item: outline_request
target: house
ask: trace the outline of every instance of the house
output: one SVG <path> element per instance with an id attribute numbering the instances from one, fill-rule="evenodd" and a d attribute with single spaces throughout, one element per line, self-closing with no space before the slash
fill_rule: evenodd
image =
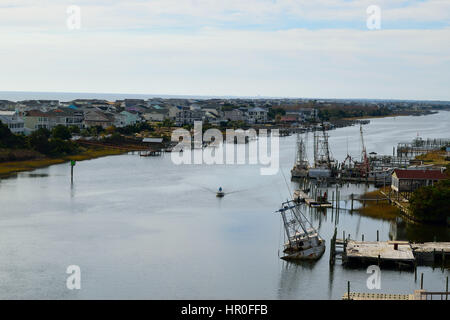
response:
<path id="1" fill-rule="evenodd" d="M 195 121 L 203 121 L 204 112 L 203 111 L 199 109 L 195 109 L 193 110 L 189 107 L 182 107 L 182 109 L 177 112 L 175 121 L 177 126 L 189 125 L 193 125 Z"/>
<path id="2" fill-rule="evenodd" d="M 76 109 L 63 107 L 52 110 L 47 113 L 49 116 L 49 130 L 59 125 L 62 125 L 68 127 L 75 126 L 81 129 L 85 127 L 83 123 L 84 119 L 84 112 Z"/>
<path id="3" fill-rule="evenodd" d="M 294 123 L 298 122 L 298 116 L 296 115 L 284 115 L 286 116 L 281 116 L 280 121 L 284 123 Z"/>
<path id="4" fill-rule="evenodd" d="M 224 111 L 224 118 L 225 120 L 234 121 L 245 121 L 246 119 L 246 117 L 244 111 L 238 109 L 234 109 L 229 111 Z"/>
<path id="5" fill-rule="evenodd" d="M 111 117 L 104 113 L 98 110 L 89 110 L 85 112 L 84 117 L 84 123 L 86 127 L 102 126 L 100 127 L 105 128 L 112 126 L 113 125 L 115 121 L 114 117 Z"/>
<path id="6" fill-rule="evenodd" d="M 132 125 L 137 124 L 135 123 L 141 122 L 141 118 L 139 114 L 137 112 L 129 111 L 125 111 L 127 110 L 120 112 L 120 114 L 124 116 L 124 118 L 125 126 Z"/>
<path id="7" fill-rule="evenodd" d="M 20 117 L 16 111 L 0 111 L 0 121 L 8 127 L 12 133 L 17 134 L 23 134 L 24 132 L 24 120 Z"/>
<path id="8" fill-rule="evenodd" d="M 143 114 L 143 118 L 147 121 L 157 122 L 161 122 L 169 118 L 169 110 L 165 109 L 152 109 L 147 112 Z"/>
<path id="9" fill-rule="evenodd" d="M 32 110 L 24 112 L 24 118 L 23 116 L 24 122 L 25 130 L 28 134 L 28 132 L 32 132 L 37 130 L 43 128 L 50 130 L 50 117 L 48 113 L 40 111 L 41 110 Z"/>
<path id="10" fill-rule="evenodd" d="M 124 99 L 121 104 L 121 108 L 122 107 L 126 109 L 133 106 L 138 105 L 146 105 L 145 100 L 141 99 Z"/>
<path id="11" fill-rule="evenodd" d="M 396 169 L 392 174 L 392 178 L 391 189 L 396 192 L 400 193 L 405 192 L 412 192 L 421 187 L 434 185 L 437 181 L 448 179 L 447 175 L 441 170 L 412 170 Z"/>
<path id="12" fill-rule="evenodd" d="M 259 107 L 255 107 L 248 110 L 248 121 L 251 123 L 266 123 L 267 121 L 267 117 L 268 111 L 265 109 Z"/>
<path id="13" fill-rule="evenodd" d="M 304 120 L 316 120 L 318 116 L 318 111 L 317 109 L 307 108 L 301 108 L 303 109 L 299 109 L 298 112 L 299 116 Z"/>

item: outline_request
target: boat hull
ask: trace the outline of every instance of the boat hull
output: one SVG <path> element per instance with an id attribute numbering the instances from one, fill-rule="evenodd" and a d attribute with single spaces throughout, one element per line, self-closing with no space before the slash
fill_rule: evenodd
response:
<path id="1" fill-rule="evenodd" d="M 322 240 L 322 241 L 321 245 L 298 251 L 293 252 L 281 257 L 281 259 L 286 260 L 316 260 L 320 258 L 324 253 L 325 251 L 325 241 Z"/>
<path id="2" fill-rule="evenodd" d="M 310 168 L 308 174 L 309 177 L 312 178 L 318 178 L 325 177 L 327 178 L 331 176 L 331 170 L 322 168 Z"/>

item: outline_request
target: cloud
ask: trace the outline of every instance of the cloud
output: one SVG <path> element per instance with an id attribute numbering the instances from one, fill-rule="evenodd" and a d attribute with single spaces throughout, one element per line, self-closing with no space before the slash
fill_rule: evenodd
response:
<path id="1" fill-rule="evenodd" d="M 250 95 L 312 97 L 345 97 L 449 99 L 448 86 L 450 79 L 450 43 L 441 39 L 450 39 L 450 29 L 434 30 L 389 30 L 373 31 L 332 29 L 314 30 L 300 29 L 265 31 L 259 30 L 226 30 L 214 28 L 204 28 L 192 34 L 159 34 L 116 32 L 81 32 L 24 34 L 19 38 L 13 34 L 2 34 L 2 44 L 4 48 L 0 53 L 3 71 L 0 80 L 2 90 L 105 92 L 210 95 Z"/>
<path id="2" fill-rule="evenodd" d="M 68 5 L 79 5 L 82 9 L 84 27 L 90 30 L 108 30 L 158 28 L 198 28 L 203 26 L 234 28 L 262 27 L 268 29 L 286 28 L 286 24 L 291 27 L 313 28 L 327 28 L 338 23 L 356 23 L 363 29 L 367 18 L 366 7 L 375 4 L 381 6 L 383 23 L 386 29 L 391 23 L 397 27 L 403 24 L 413 29 L 418 27 L 420 23 L 437 23 L 448 26 L 450 19 L 450 2 L 446 0 L 356 0 L 352 1 L 344 0 L 236 0 L 118 0 L 105 1 L 97 0 L 76 0 L 72 1 L 50 0 L 31 1 L 25 0 L 4 0 L 0 5 L 0 26 L 4 28 L 11 27 L 28 31 L 40 30 L 57 31 L 65 27 L 66 9 Z"/>

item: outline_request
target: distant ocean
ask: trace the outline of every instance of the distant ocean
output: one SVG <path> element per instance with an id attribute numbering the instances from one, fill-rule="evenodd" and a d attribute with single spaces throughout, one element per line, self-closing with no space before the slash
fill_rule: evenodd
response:
<path id="1" fill-rule="evenodd" d="M 25 100 L 48 100 L 71 101 L 77 99 L 99 99 L 111 101 L 126 99 L 138 99 L 161 98 L 195 99 L 228 98 L 272 98 L 270 97 L 245 97 L 223 96 L 199 96 L 177 95 L 168 95 L 146 94 L 125 94 L 103 93 L 87 93 L 65 92 L 43 92 L 9 91 L 0 91 L 0 100 L 20 101 Z"/>

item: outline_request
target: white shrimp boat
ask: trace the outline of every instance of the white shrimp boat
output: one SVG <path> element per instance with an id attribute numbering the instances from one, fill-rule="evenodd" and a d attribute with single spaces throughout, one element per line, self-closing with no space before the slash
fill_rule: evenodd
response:
<path id="1" fill-rule="evenodd" d="M 300 210 L 299 204 L 291 200 L 283 203 L 281 209 L 277 211 L 281 214 L 283 221 L 287 239 L 283 246 L 283 252 L 285 255 L 280 259 L 289 260 L 317 260 L 322 256 L 325 250 L 325 240 L 321 238 L 317 230 L 313 228 L 313 227 Z M 310 228 L 306 228 L 306 224 L 310 224 Z"/>

